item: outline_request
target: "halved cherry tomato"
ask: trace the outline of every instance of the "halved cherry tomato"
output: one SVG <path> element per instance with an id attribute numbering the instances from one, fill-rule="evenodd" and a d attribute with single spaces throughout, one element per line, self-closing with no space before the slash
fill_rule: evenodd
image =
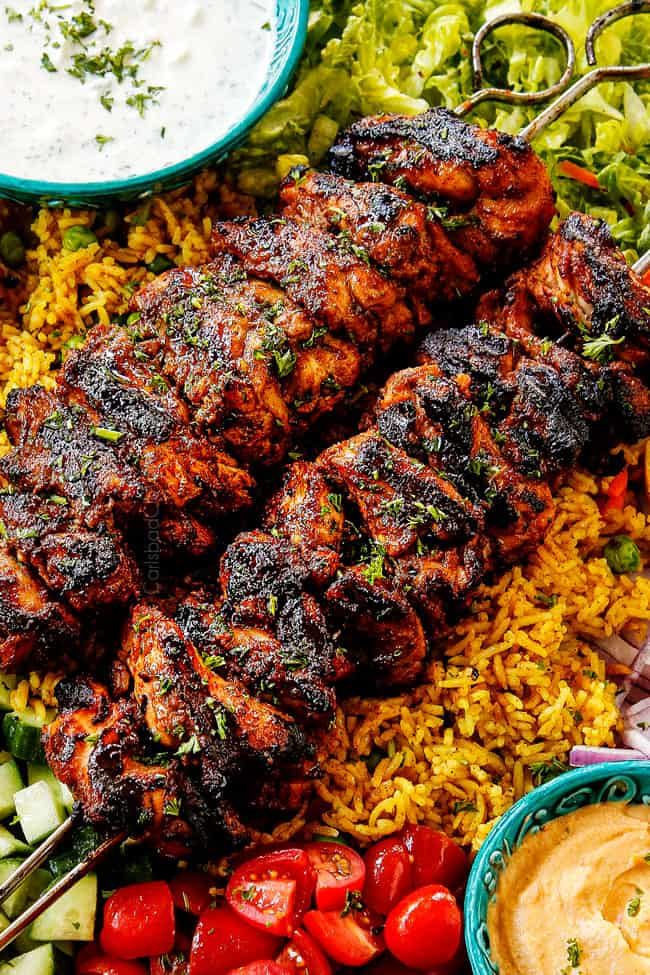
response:
<path id="1" fill-rule="evenodd" d="M 78 975 L 146 975 L 146 968 L 142 963 L 115 958 L 103 953 L 99 945 L 93 942 L 84 946 L 78 953 L 75 960 L 75 970 Z"/>
<path id="2" fill-rule="evenodd" d="M 642 275 L 641 280 L 643 284 L 647 287 L 650 287 L 650 270 L 648 270 Z"/>
<path id="3" fill-rule="evenodd" d="M 290 975 L 289 970 L 280 964 L 272 960 L 261 960 L 240 967 L 231 971 L 228 975 Z"/>
<path id="4" fill-rule="evenodd" d="M 294 932 L 291 940 L 284 947 L 277 960 L 281 964 L 293 975 L 332 975 L 332 969 L 327 958 L 313 938 L 300 928 Z"/>
<path id="5" fill-rule="evenodd" d="M 169 882 L 174 904 L 177 908 L 198 916 L 211 905 L 213 899 L 209 890 L 214 886 L 213 882 L 204 872 L 185 870 L 176 874 Z"/>
<path id="6" fill-rule="evenodd" d="M 340 911 L 323 911 L 317 910 L 308 912 L 304 918 L 304 923 L 308 931 L 317 942 L 329 958 L 340 964 L 351 967 L 359 967 L 368 963 L 385 949 L 383 938 L 377 933 L 372 920 L 365 912 L 351 912 L 343 915 Z"/>
<path id="7" fill-rule="evenodd" d="M 234 968 L 262 959 L 274 957 L 277 953 L 280 943 L 279 939 L 271 934 L 252 927 L 227 905 L 214 908 L 210 908 L 201 915 L 197 924 L 191 946 L 189 969 L 189 975 L 225 975 Z"/>
<path id="8" fill-rule="evenodd" d="M 175 924 L 174 905 L 169 885 L 162 881 L 153 881 L 126 886 L 116 891 L 105 903 L 103 925 L 100 935 L 100 943 L 105 953 L 124 959 L 130 959 L 167 953 L 173 948 L 175 936 Z"/>
<path id="9" fill-rule="evenodd" d="M 244 863 L 235 870 L 226 888 L 226 898 L 232 909 L 239 913 L 248 923 L 272 934 L 289 937 L 310 905 L 316 878 L 307 853 L 296 847 L 262 854 Z"/>
<path id="10" fill-rule="evenodd" d="M 366 906 L 380 914 L 385 915 L 408 893 L 415 887 L 412 859 L 402 840 L 398 837 L 390 837 L 376 843 L 367 850 L 364 857 L 366 868 L 366 878 L 363 890 L 363 901 Z"/>
<path id="11" fill-rule="evenodd" d="M 577 181 L 593 189 L 597 190 L 602 188 L 596 175 L 589 170 L 568 160 L 563 160 L 558 165 L 558 169 L 561 174 L 566 177 Z"/>
<path id="12" fill-rule="evenodd" d="M 405 897 L 389 914 L 384 929 L 384 937 L 389 951 L 402 963 L 418 970 L 428 970 L 437 965 L 450 962 L 458 951 L 461 939 L 462 916 L 455 898 L 447 888 L 439 884 L 432 884 L 417 889 Z"/>
<path id="13" fill-rule="evenodd" d="M 466 879 L 468 871 L 467 856 L 459 846 L 444 833 L 424 825 L 409 825 L 402 831 L 401 838 L 412 858 L 414 873 L 414 886 L 418 887 L 431 884 L 441 884 L 453 891 L 462 886 Z"/>
<path id="14" fill-rule="evenodd" d="M 305 850 L 316 873 L 316 906 L 321 911 L 333 911 L 345 909 L 348 892 L 361 892 L 364 886 L 366 869 L 363 859 L 351 848 L 341 844 L 326 842 L 316 842 L 306 846 Z"/>

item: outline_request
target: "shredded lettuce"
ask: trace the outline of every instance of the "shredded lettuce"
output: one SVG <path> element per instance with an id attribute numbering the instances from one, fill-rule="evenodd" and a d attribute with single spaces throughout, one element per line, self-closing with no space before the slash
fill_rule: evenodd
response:
<path id="1" fill-rule="evenodd" d="M 447 3 L 431 0 L 312 0 L 308 38 L 303 58 L 288 94 L 258 124 L 244 147 L 233 155 L 230 165 L 242 190 L 261 196 L 272 196 L 279 178 L 296 161 L 318 165 L 341 128 L 360 115 L 383 112 L 417 113 L 431 106 L 455 107 L 471 92 L 470 48 L 473 34 L 487 18 L 506 11 L 532 10 L 552 16 L 571 33 L 578 51 L 578 71 L 585 72 L 584 37 L 592 20 L 612 5 L 610 0 L 465 0 Z M 630 260 L 650 247 L 650 82 L 606 83 L 586 96 L 536 141 L 535 147 L 549 165 L 557 189 L 560 215 L 576 208 L 607 219 Z M 538 90 L 558 79 L 564 67 L 560 45 L 551 37 L 512 26 L 493 35 L 485 51 L 486 74 L 492 84 L 506 84 L 519 90 Z M 600 64 L 638 63 L 650 57 L 650 14 L 619 22 L 607 30 L 597 46 Z M 535 109 L 489 103 L 475 112 L 475 119 L 515 134 L 534 115 Z M 602 190 L 595 190 L 562 175 L 556 167 L 563 160 L 570 160 L 597 175 Z"/>

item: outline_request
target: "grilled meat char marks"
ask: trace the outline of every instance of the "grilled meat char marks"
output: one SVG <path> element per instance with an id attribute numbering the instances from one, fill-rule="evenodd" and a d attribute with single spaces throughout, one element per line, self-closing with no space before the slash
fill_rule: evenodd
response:
<path id="1" fill-rule="evenodd" d="M 525 340 L 529 334 L 563 336 L 566 331 L 574 347 L 587 346 L 599 361 L 605 362 L 615 358 L 629 359 L 634 363 L 647 360 L 650 337 L 650 289 L 637 279 L 631 282 L 626 258 L 617 247 L 605 222 L 576 213 L 569 216 L 548 242 L 539 259 L 523 272 L 515 273 L 506 284 L 505 296 L 491 293 L 485 296 L 484 306 L 488 315 L 498 308 L 505 317 L 509 333 Z M 594 339 L 605 339 L 600 350 Z"/>
<path id="2" fill-rule="evenodd" d="M 486 293 L 478 304 L 477 318 L 502 330 L 534 358 L 539 348 L 549 346 L 548 336 L 556 340 L 547 356 L 569 392 L 579 388 L 582 400 L 591 403 L 591 414 L 608 415 L 603 433 L 609 439 L 638 439 L 647 435 L 650 394 L 648 387 L 648 342 L 650 334 L 650 289 L 635 275 L 631 274 L 622 252 L 618 250 L 606 224 L 575 212 L 565 220 L 556 234 L 552 235 L 539 258 L 525 272 L 517 272 L 506 282 L 505 290 Z"/>
<path id="3" fill-rule="evenodd" d="M 47 613 L 37 599 L 34 624 L 44 640 L 47 619 L 53 620 L 52 645 L 58 645 L 54 624 L 74 608 L 86 619 L 112 600 L 118 605 L 128 603 L 140 587 L 133 553 L 147 546 L 148 523 L 142 512 L 155 511 L 162 556 L 201 557 L 214 548 L 224 516 L 250 506 L 254 483 L 250 469 L 282 461 L 292 442 L 341 401 L 366 369 L 395 342 L 410 339 L 416 326 L 429 320 L 431 303 L 473 289 L 479 273 L 472 257 L 455 246 L 434 211 L 398 189 L 371 183 L 359 187 L 333 175 L 309 178 L 283 190 L 284 218 L 219 223 L 212 238 L 214 259 L 200 269 L 173 269 L 134 295 L 125 324 L 93 327 L 84 348 L 69 355 L 53 393 L 17 392 L 8 404 L 7 427 L 16 449 L 1 467 L 11 487 L 46 498 L 54 494 L 68 505 L 68 534 L 81 533 L 97 550 L 95 578 L 89 573 L 40 574 L 46 561 L 31 547 L 14 545 L 4 567 L 8 574 L 16 558 L 27 560 L 30 577 L 17 570 L 6 591 L 25 589 L 22 600 L 24 621 L 33 582 L 51 589 Z M 465 144 L 484 139 L 473 126 L 457 123 L 453 133 Z M 111 582 L 106 551 L 110 543 L 123 570 Z M 344 227 L 332 226 L 331 203 L 345 216 Z M 489 146 L 483 151 L 485 168 L 500 159 Z M 551 217 L 540 197 L 539 227 Z M 11 628 L 5 634 L 13 647 L 17 634 Z M 70 551 L 67 566 L 82 555 Z M 364 206 L 372 219 L 364 223 Z"/>
<path id="4" fill-rule="evenodd" d="M 414 332 L 414 321 L 403 290 L 397 283 L 383 276 L 356 253 L 328 234 L 315 230 L 311 226 L 282 218 L 274 220 L 246 220 L 218 224 L 212 236 L 213 251 L 218 252 L 222 249 L 238 259 L 246 271 L 273 282 L 280 287 L 316 321 L 334 334 L 346 338 L 358 348 L 366 365 L 398 341 L 408 340 Z"/>
<path id="5" fill-rule="evenodd" d="M 529 333 L 523 340 L 486 322 L 429 336 L 420 352 L 420 365 L 391 377 L 360 434 L 323 452 L 315 462 L 300 461 L 288 469 L 283 486 L 267 508 L 262 528 L 239 535 L 222 558 L 219 596 L 195 593 L 175 607 L 146 603 L 136 607 L 114 676 L 115 689 L 138 727 L 137 743 L 160 737 L 173 752 L 170 790 L 178 790 L 189 844 L 209 830 L 211 806 L 220 816 L 219 834 L 236 846 L 245 834 L 242 809 L 296 809 L 304 801 L 313 770 L 309 744 L 312 730 L 324 726 L 333 714 L 336 683 L 359 674 L 380 686 L 411 685 L 421 671 L 432 639 L 443 634 L 464 611 L 486 574 L 521 557 L 542 539 L 552 515 L 551 482 L 582 457 L 596 437 L 601 450 L 618 437 L 617 382 L 636 379 L 630 363 L 597 364 L 569 349 Z M 143 791 L 149 811 L 144 835 L 156 843 L 167 820 Z M 58 720 L 58 746 L 75 732 L 75 710 Z M 246 770 L 256 770 L 251 779 L 267 783 L 257 800 L 246 791 Z M 641 405 L 640 425 L 650 422 L 650 409 Z M 138 758 L 125 744 L 122 761 Z M 92 765 L 92 755 L 84 751 L 82 760 Z M 83 799 L 93 801 L 89 785 Z M 637 287 L 631 271 L 628 287 Z"/>
<path id="6" fill-rule="evenodd" d="M 516 260 L 521 262 L 534 253 L 554 213 L 554 194 L 548 173 L 526 142 L 495 131 L 470 126 L 445 109 L 432 109 L 414 117 L 388 115 L 360 120 L 343 133 L 328 155 L 329 166 L 337 174 L 350 178 L 388 183 L 444 208 L 442 225 L 455 245 L 484 268 L 495 269 Z"/>
<path id="7" fill-rule="evenodd" d="M 451 242 L 434 211 L 395 188 L 378 183 L 355 183 L 327 173 L 298 173 L 285 179 L 280 192 L 282 212 L 285 216 L 334 235 L 345 246 L 406 288 L 407 297 L 420 324 L 429 324 L 432 319 L 431 306 L 433 301 L 451 301 L 473 290 L 479 279 L 479 273 L 473 260 Z"/>

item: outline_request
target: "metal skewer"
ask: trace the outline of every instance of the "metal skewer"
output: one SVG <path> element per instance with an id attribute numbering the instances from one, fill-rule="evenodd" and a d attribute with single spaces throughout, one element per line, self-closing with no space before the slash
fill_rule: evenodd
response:
<path id="1" fill-rule="evenodd" d="M 538 104 L 556 96 L 556 100 L 521 131 L 520 137 L 529 143 L 586 93 L 605 80 L 631 80 L 650 79 L 650 63 L 641 65 L 597 67 L 571 85 L 576 63 L 575 47 L 570 36 L 561 26 L 542 15 L 530 13 L 517 13 L 498 16 L 484 25 L 476 34 L 472 48 L 472 64 L 475 93 L 456 108 L 455 113 L 462 118 L 483 101 L 494 100 L 512 104 Z M 559 40 L 566 54 L 566 66 L 559 80 L 542 91 L 530 93 L 491 87 L 481 87 L 484 81 L 481 51 L 485 39 L 496 29 L 513 23 L 548 32 Z M 127 839 L 127 831 L 123 830 L 106 838 L 83 860 L 50 887 L 0 934 L 0 952 L 13 942 L 33 921 L 84 876 L 109 852 Z M 72 816 L 62 823 L 20 866 L 0 887 L 0 905 L 37 869 L 45 862 L 77 824 Z M 650 12 L 650 0 L 628 0 L 601 16 L 592 24 L 586 39 L 587 62 L 596 66 L 595 42 L 605 28 L 616 21 L 635 14 Z M 639 275 L 650 269 L 650 250 L 631 267 Z"/>
<path id="2" fill-rule="evenodd" d="M 567 88 L 575 71 L 576 57 L 575 47 L 569 34 L 560 25 L 541 14 L 520 12 L 500 15 L 485 23 L 474 37 L 471 55 L 474 93 L 454 110 L 456 115 L 463 117 L 484 101 L 494 100 L 511 104 L 539 104 L 558 95 Z M 482 48 L 486 38 L 496 30 L 507 25 L 515 25 L 526 26 L 552 35 L 560 42 L 564 49 L 566 57 L 566 64 L 563 74 L 557 82 L 538 92 L 521 92 L 493 87 L 484 87 L 484 74 L 482 60 Z"/>
<path id="3" fill-rule="evenodd" d="M 580 78 L 560 95 L 549 107 L 544 110 L 520 132 L 520 137 L 530 143 L 545 129 L 559 118 L 565 111 L 586 94 L 602 82 L 620 80 L 629 81 L 650 79 L 650 63 L 629 66 L 599 66 Z M 596 65 L 595 42 L 607 27 L 618 20 L 637 14 L 650 12 L 650 0 L 626 0 L 628 1 L 607 12 L 595 20 L 588 32 L 585 45 L 587 60 L 590 65 Z"/>
<path id="4" fill-rule="evenodd" d="M 637 275 L 642 276 L 644 275 L 646 271 L 650 271 L 650 250 L 648 250 L 632 265 L 632 269 Z"/>
<path id="5" fill-rule="evenodd" d="M 9 945 L 37 918 L 66 892 L 91 871 L 94 866 L 112 849 L 124 841 L 128 835 L 125 830 L 106 839 L 81 862 L 51 886 L 4 930 L 0 934 L 0 952 Z M 0 888 L 0 897 L 8 885 L 13 883 L 16 876 L 20 875 L 13 889 L 36 869 L 38 865 L 46 860 L 53 849 L 70 830 L 73 824 L 72 818 L 68 818 L 21 866 L 12 876 L 7 884 Z M 31 860 L 31 869 L 24 869 Z"/>

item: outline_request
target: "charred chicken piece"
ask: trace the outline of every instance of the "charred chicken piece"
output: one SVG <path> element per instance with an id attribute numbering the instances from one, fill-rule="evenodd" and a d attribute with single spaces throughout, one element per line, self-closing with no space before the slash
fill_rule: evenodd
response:
<path id="1" fill-rule="evenodd" d="M 650 290 L 639 278 L 632 274 L 622 252 L 617 248 L 607 225 L 584 214 L 574 213 L 569 216 L 549 239 L 539 259 L 510 278 L 503 293 L 489 292 L 479 305 L 477 316 L 495 322 L 508 334 L 525 342 L 532 335 L 568 339 L 576 351 L 597 362 L 606 363 L 617 357 L 634 364 L 647 362 L 650 345 Z"/>
<path id="2" fill-rule="evenodd" d="M 470 125 L 445 109 L 433 109 L 416 116 L 385 115 L 361 119 L 344 132 L 329 153 L 328 162 L 334 173 L 351 179 L 378 181 L 396 186 L 441 207 L 442 225 L 456 246 L 483 267 L 492 269 L 523 261 L 535 252 L 554 215 L 554 194 L 548 172 L 527 143 L 494 130 Z"/>
<path id="3" fill-rule="evenodd" d="M 334 406 L 359 379 L 361 366 L 359 351 L 348 339 L 333 334 L 311 317 L 279 287 L 246 274 L 228 258 L 220 258 L 201 269 L 173 269 L 133 296 L 132 315 L 138 319 L 130 326 L 139 357 L 149 356 L 158 363 L 160 372 L 189 404 L 194 424 L 202 433 L 221 441 L 242 462 L 255 465 L 279 462 L 295 438 Z"/>
<path id="4" fill-rule="evenodd" d="M 479 411 L 472 399 L 464 376 L 444 378 L 437 366 L 430 365 L 402 371 L 389 380 L 377 404 L 375 413 L 378 430 L 387 440 L 416 457 L 432 469 L 443 471 L 460 493 L 482 507 L 488 532 L 498 561 L 510 562 L 534 548 L 545 534 L 553 508 L 551 494 L 547 484 L 521 474 L 505 458 L 489 424 L 490 417 L 483 406 Z"/>
<path id="5" fill-rule="evenodd" d="M 478 283 L 479 273 L 473 260 L 451 242 L 434 211 L 401 191 L 380 183 L 356 183 L 328 173 L 306 172 L 292 175 L 285 180 L 280 191 L 283 215 L 319 230 L 331 233 L 353 253 L 366 258 L 404 287 L 420 324 L 430 324 L 432 317 L 431 310 L 434 303 L 449 302 L 471 291 Z"/>
<path id="6" fill-rule="evenodd" d="M 268 220 L 258 219 L 218 224 L 212 234 L 212 247 L 215 254 L 226 253 L 237 259 L 246 272 L 273 282 L 304 309 L 311 318 L 333 334 L 346 338 L 358 348 L 366 365 L 398 341 L 406 341 L 414 332 L 414 322 L 403 290 L 397 283 L 382 275 L 342 242 L 305 224 L 285 219 Z"/>
<path id="7" fill-rule="evenodd" d="M 0 668 L 10 671 L 17 670 L 25 666 L 47 667 L 54 655 L 58 660 L 71 651 L 79 639 L 79 622 L 67 606 L 53 597 L 36 575 L 11 552 L 9 546 L 5 544 L 0 550 L 0 631 L 2 638 L 0 645 Z"/>
<path id="8" fill-rule="evenodd" d="M 355 505 L 374 542 L 382 547 L 390 557 L 399 556 L 422 545 L 450 544 L 468 539 L 481 527 L 481 511 L 461 496 L 449 481 L 385 440 L 378 431 L 371 430 L 341 444 L 328 448 L 318 460 L 319 469 L 337 486 L 342 486 Z"/>
<path id="9" fill-rule="evenodd" d="M 180 761 L 167 755 L 156 761 L 152 741 L 146 733 L 134 698 L 112 699 L 105 687 L 90 678 L 70 677 L 58 682 L 57 689 L 58 713 L 44 737 L 47 762 L 59 779 L 73 789 L 77 801 L 82 804 L 85 821 L 116 830 L 122 828 L 152 840 L 164 855 L 184 856 L 191 847 L 193 828 L 182 813 L 187 796 L 187 779 L 182 775 Z"/>
<path id="10" fill-rule="evenodd" d="M 538 261 L 510 278 L 503 290 L 491 291 L 480 300 L 476 318 L 501 330 L 519 343 L 528 355 L 536 359 L 541 351 L 571 389 L 588 390 L 596 412 L 603 411 L 603 378 L 609 399 L 607 423 L 609 439 L 640 439 L 649 433 L 650 395 L 648 388 L 648 353 L 650 333 L 650 290 L 629 268 L 605 224 L 582 214 L 570 215 L 550 238 Z"/>

